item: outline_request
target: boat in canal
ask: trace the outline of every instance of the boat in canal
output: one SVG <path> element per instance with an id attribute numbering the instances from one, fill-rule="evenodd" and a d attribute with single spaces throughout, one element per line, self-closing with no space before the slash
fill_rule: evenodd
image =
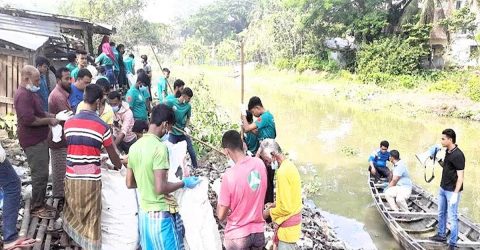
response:
<path id="1" fill-rule="evenodd" d="M 375 182 L 374 178 L 369 176 L 368 179 L 368 184 L 376 207 L 393 236 L 399 243 L 404 248 L 408 250 L 429 250 L 446 249 L 448 244 L 431 241 L 429 237 L 437 233 L 438 218 L 438 208 L 437 199 L 417 185 L 413 184 L 412 193 L 407 202 L 409 208 L 409 212 L 393 212 L 385 198 L 383 184 L 379 184 Z M 476 249 L 480 249 L 480 228 L 479 224 L 475 224 L 472 220 L 463 215 L 459 214 L 459 237 L 456 249 L 469 250 Z M 449 230 L 447 225 L 447 239 Z"/>

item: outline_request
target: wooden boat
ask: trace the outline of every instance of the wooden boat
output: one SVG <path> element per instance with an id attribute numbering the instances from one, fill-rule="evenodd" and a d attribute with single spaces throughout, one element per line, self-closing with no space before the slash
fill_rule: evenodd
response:
<path id="1" fill-rule="evenodd" d="M 427 238 L 436 234 L 438 222 L 437 201 L 432 195 L 428 193 L 418 186 L 414 185 L 412 189 L 412 193 L 407 202 L 409 207 L 409 212 L 394 212 L 390 207 L 384 196 L 382 184 L 376 184 L 372 177 L 368 177 L 368 182 L 372 197 L 377 209 L 388 227 L 394 238 L 400 243 L 403 248 L 410 250 L 426 250 L 447 249 L 446 243 L 433 242 Z M 470 219 L 460 214 L 459 217 L 459 238 L 457 242 L 457 249 L 471 250 L 474 249 L 480 249 L 480 226 L 476 224 Z M 448 223 L 447 225 L 447 239 L 448 237 Z"/>

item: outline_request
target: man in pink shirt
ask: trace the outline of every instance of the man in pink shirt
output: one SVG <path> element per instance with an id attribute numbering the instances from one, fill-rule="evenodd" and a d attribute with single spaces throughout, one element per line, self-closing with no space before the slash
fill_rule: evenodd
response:
<path id="1" fill-rule="evenodd" d="M 114 142 L 118 148 L 128 154 L 130 146 L 136 142 L 137 138 L 136 134 L 132 130 L 135 122 L 133 114 L 127 102 L 122 101 L 120 93 L 116 91 L 108 93 L 108 104 L 112 107 L 114 114 L 114 122 L 113 126 L 114 138 Z"/>
<path id="2" fill-rule="evenodd" d="M 236 164 L 231 168 L 226 170 L 222 180 L 219 198 L 217 208 L 217 215 L 220 220 L 227 220 L 227 224 L 225 229 L 224 242 L 226 250 L 249 249 L 258 250 L 263 249 L 265 244 L 264 229 L 265 222 L 263 218 L 263 208 L 267 185 L 267 177 L 266 168 L 263 162 L 258 158 L 253 158 L 244 154 L 243 147 L 243 143 L 240 135 L 237 131 L 231 130 L 223 134 L 222 145 L 227 156 L 233 160 Z"/>

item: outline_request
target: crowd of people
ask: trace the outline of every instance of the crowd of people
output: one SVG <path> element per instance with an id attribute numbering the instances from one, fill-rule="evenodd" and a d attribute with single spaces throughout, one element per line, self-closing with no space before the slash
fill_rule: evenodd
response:
<path id="1" fill-rule="evenodd" d="M 17 118 L 19 143 L 25 152 L 32 179 L 31 215 L 45 219 L 52 219 L 59 215 L 59 211 L 46 203 L 46 191 L 50 175 L 52 180 L 52 197 L 61 200 L 63 211 L 63 229 L 70 239 L 85 249 L 101 249 L 101 166 L 104 166 L 102 152 L 107 155 L 115 170 L 125 171 L 127 188 L 137 188 L 139 195 L 139 236 L 142 249 L 183 249 L 184 227 L 173 193 L 182 188 L 194 189 L 201 179 L 195 176 L 184 177 L 180 182 L 170 182 L 167 177 L 170 166 L 166 141 L 175 144 L 185 140 L 192 168 L 200 168 L 191 136 L 192 99 L 195 93 L 181 79 L 174 80 L 172 89 L 169 83 L 170 69 L 164 68 L 156 86 L 152 86 L 152 70 L 146 55 L 141 55 L 142 67 L 136 70 L 133 53 L 124 59 L 125 48 L 121 43 L 117 46 L 106 37 L 99 47 L 98 55 L 94 60 L 82 49 L 68 56 L 68 64 L 55 70 L 45 57 L 37 57 L 34 65 L 23 66 L 19 87 L 15 92 L 14 103 Z M 255 96 L 250 98 L 247 106 L 241 105 L 241 131 L 230 130 L 223 134 L 221 145 L 224 153 L 234 164 L 223 173 L 216 211 L 219 220 L 227 220 L 224 235 L 224 247 L 229 250 L 242 249 L 263 249 L 265 245 L 265 223 L 274 223 L 274 249 L 284 250 L 295 249 L 301 234 L 302 210 L 301 180 L 297 168 L 283 153 L 276 139 L 277 131 L 273 114 L 265 108 L 260 98 Z M 457 209 L 462 189 L 465 157 L 456 144 L 456 134 L 452 129 L 442 131 L 442 147 L 447 147 L 439 197 L 439 231 L 431 240 L 446 242 L 446 220 L 450 223 L 449 245 L 455 246 L 458 234 Z M 407 201 L 412 191 L 412 183 L 405 162 L 401 160 L 399 150 L 389 150 L 389 142 L 381 141 L 379 149 L 369 157 L 369 173 L 378 180 L 386 177 L 385 197 L 393 211 L 408 211 Z M 19 236 L 15 225 L 20 205 L 20 181 L 5 155 L 4 151 L 0 146 L 0 184 L 5 194 L 3 210 L 4 249 L 15 249 L 32 246 L 36 240 Z M 394 166 L 391 172 L 387 166 L 388 160 Z"/>
<path id="2" fill-rule="evenodd" d="M 186 176 L 179 182 L 168 182 L 169 161 L 166 141 L 175 144 L 185 140 L 192 168 L 200 168 L 190 134 L 193 91 L 180 79 L 175 80 L 172 89 L 169 83 L 170 69 L 164 68 L 156 86 L 152 86 L 152 70 L 145 55 L 141 56 L 143 66 L 136 71 L 133 53 L 123 60 L 125 49 L 121 44 L 117 46 L 107 38 L 103 40 L 97 57 L 93 60 L 89 54 L 81 50 L 67 56 L 68 62 L 65 66 L 54 70 L 48 59 L 41 56 L 37 57 L 34 65 L 23 66 L 19 87 L 15 93 L 14 102 L 18 126 L 18 140 L 26 155 L 32 179 L 31 215 L 44 219 L 55 219 L 60 213 L 56 208 L 46 204 L 49 175 L 52 181 L 52 197 L 60 200 L 62 212 L 63 228 L 66 237 L 85 249 L 101 249 L 101 170 L 107 155 L 113 169 L 126 172 L 126 184 L 128 188 L 137 188 L 139 196 L 139 224 L 140 244 L 143 249 L 183 249 L 184 231 L 182 219 L 172 192 L 182 188 L 194 188 L 201 180 L 195 176 Z M 300 176 L 295 166 L 285 157 L 276 141 L 276 130 L 273 115 L 265 109 L 260 98 L 255 96 L 250 99 L 247 107 L 241 106 L 242 131 L 227 131 L 222 138 L 223 153 L 234 163 L 223 175 L 218 201 L 217 215 L 220 220 L 226 220 L 224 244 L 227 249 L 262 249 L 265 245 L 264 229 L 266 222 L 275 224 L 275 247 L 279 249 L 295 249 L 295 243 L 300 236 L 302 202 Z M 20 204 L 20 182 L 8 160 L 3 157 L 0 172 L 5 198 L 3 213 L 3 221 L 5 249 L 16 249 L 32 246 L 36 240 L 18 236 L 16 220 Z M 152 88 L 156 88 L 156 97 L 152 96 Z"/>

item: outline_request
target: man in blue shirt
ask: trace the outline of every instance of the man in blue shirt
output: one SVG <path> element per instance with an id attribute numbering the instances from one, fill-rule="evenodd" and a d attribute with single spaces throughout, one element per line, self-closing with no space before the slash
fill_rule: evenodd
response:
<path id="1" fill-rule="evenodd" d="M 387 187 L 384 191 L 386 199 L 389 204 L 391 209 L 397 212 L 401 210 L 403 212 L 409 212 L 408 208 L 407 201 L 411 194 L 412 190 L 412 182 L 407 169 L 406 163 L 400 159 L 400 153 L 396 150 L 391 150 L 389 160 L 394 165 L 393 170 L 393 176 Z"/>
<path id="2" fill-rule="evenodd" d="M 47 75 L 49 68 L 50 64 L 47 58 L 46 58 L 42 56 L 39 56 L 35 59 L 35 63 L 36 67 L 40 73 L 40 90 L 38 91 L 38 95 L 39 95 L 42 101 L 42 109 L 46 112 L 48 112 L 48 97 L 50 93 L 49 85 L 48 84 L 47 79 Z"/>
<path id="3" fill-rule="evenodd" d="M 76 113 L 76 110 L 79 103 L 83 101 L 83 97 L 84 91 L 86 87 L 90 83 L 92 79 L 92 75 L 88 69 L 84 68 L 79 70 L 77 76 L 77 80 L 73 83 L 71 85 L 71 92 L 68 100 L 71 107 L 74 113 Z"/>
<path id="4" fill-rule="evenodd" d="M 391 174 L 389 169 L 387 166 L 387 161 L 388 161 L 390 157 L 390 153 L 388 150 L 389 145 L 388 141 L 385 140 L 380 142 L 380 148 L 373 152 L 370 156 L 368 160 L 369 162 L 369 167 L 368 169 L 372 176 L 374 176 L 376 180 L 379 180 L 379 178 L 387 178 L 391 179 Z"/>

